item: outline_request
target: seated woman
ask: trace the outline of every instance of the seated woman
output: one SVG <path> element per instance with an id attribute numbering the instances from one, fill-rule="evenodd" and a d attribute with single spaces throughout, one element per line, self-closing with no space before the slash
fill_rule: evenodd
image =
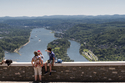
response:
<path id="1" fill-rule="evenodd" d="M 43 61 L 39 56 L 38 58 L 38 53 L 36 51 L 34 52 L 35 56 L 33 57 L 31 62 L 33 67 L 34 67 L 35 77 L 35 81 L 37 81 L 37 74 L 39 74 L 39 80 L 42 81 L 41 75 L 42 71 L 41 73 L 41 67 L 43 67 Z"/>

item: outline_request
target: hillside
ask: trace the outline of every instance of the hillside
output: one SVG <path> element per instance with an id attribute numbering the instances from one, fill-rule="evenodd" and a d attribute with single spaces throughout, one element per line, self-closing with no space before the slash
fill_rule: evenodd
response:
<path id="1" fill-rule="evenodd" d="M 13 51 L 23 45 L 29 41 L 29 39 L 30 33 L 32 28 L 33 30 L 33 27 L 26 27 L 28 28 L 22 27 L 10 26 L 6 24 L 2 24 L 1 22 L 0 27 L 0 62 L 4 56 L 4 52 L 5 50 L 11 52 L 15 52 Z"/>
<path id="2" fill-rule="evenodd" d="M 79 24 L 66 31 L 63 33 L 56 33 L 55 36 L 57 37 L 71 39 L 77 41 L 81 43 L 80 51 L 81 55 L 84 49 L 86 49 L 91 50 L 97 57 L 98 55 L 98 60 L 105 61 L 113 61 L 117 60 L 115 61 L 125 60 L 124 55 L 125 57 L 125 50 L 124 52 L 125 45 L 124 47 L 125 42 L 124 44 L 125 40 L 124 38 L 125 32 L 125 22 L 109 22 L 111 23 L 95 24 Z"/>
<path id="3" fill-rule="evenodd" d="M 83 46 L 83 48 L 81 47 L 82 48 L 80 49 L 86 48 L 91 49 L 93 52 L 99 59 L 99 60 L 103 61 L 101 60 L 106 61 L 121 61 L 125 60 L 125 29 L 116 29 L 114 30 L 109 31 L 102 33 L 98 34 L 95 36 L 89 39 L 86 45 Z"/>

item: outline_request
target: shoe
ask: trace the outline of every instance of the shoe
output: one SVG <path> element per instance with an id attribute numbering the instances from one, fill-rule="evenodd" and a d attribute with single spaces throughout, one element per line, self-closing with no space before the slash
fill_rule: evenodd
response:
<path id="1" fill-rule="evenodd" d="M 50 77 L 51 75 L 51 71 L 49 75 Z"/>
<path id="2" fill-rule="evenodd" d="M 45 75 L 49 72 L 46 71 L 44 75 Z"/>

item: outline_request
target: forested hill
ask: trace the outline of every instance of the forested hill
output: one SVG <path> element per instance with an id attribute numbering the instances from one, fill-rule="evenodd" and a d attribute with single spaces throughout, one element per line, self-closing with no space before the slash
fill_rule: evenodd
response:
<path id="1" fill-rule="evenodd" d="M 86 39 L 90 38 L 99 33 L 103 33 L 103 32 L 112 30 L 121 28 L 125 28 L 125 22 L 110 22 L 110 23 L 96 24 L 78 24 L 74 26 L 68 30 L 64 32 L 59 34 L 57 32 L 55 35 L 56 37 L 60 37 L 64 38 L 62 37 L 66 38 L 78 41 L 82 43 L 82 42 L 88 40 Z"/>
<path id="2" fill-rule="evenodd" d="M 95 34 L 91 32 L 95 30 L 93 29 L 95 29 L 97 25 L 91 24 L 79 24 L 77 25 L 76 25 L 70 29 L 61 34 L 60 32 L 60 34 L 56 33 L 55 34 L 56 37 L 67 38 L 72 40 L 79 41 L 80 43 L 81 39 L 85 38 L 83 39 L 85 39 L 91 36 L 93 35 L 91 34 Z"/>
<path id="3" fill-rule="evenodd" d="M 54 52 L 57 59 L 61 59 L 65 62 L 72 62 L 75 60 L 71 60 L 67 54 L 67 50 L 70 46 L 70 42 L 66 39 L 59 39 L 55 40 L 49 43 L 47 47 L 51 47 L 53 51 Z"/>
<path id="4" fill-rule="evenodd" d="M 13 26 L 13 27 L 6 24 L 1 24 L 0 22 L 0 59 L 1 61 L 4 55 L 4 52 L 5 50 L 11 52 L 12 52 L 16 49 L 23 45 L 29 41 L 29 39 L 30 33 L 32 28 L 33 30 L 33 27 L 17 27 Z"/>
<path id="5" fill-rule="evenodd" d="M 125 22 L 125 15 L 108 15 L 92 16 L 76 15 L 70 15 L 72 16 L 68 15 L 70 16 L 66 15 L 53 15 L 55 16 L 51 16 L 35 17 L 13 17 L 15 18 L 10 17 L 6 17 L 0 18 L 0 22 L 5 23 L 9 25 L 16 26 L 36 26 L 34 27 L 38 26 L 36 27 L 50 26 L 47 29 L 58 31 L 62 32 L 67 30 L 78 24 L 99 24 L 111 22 L 117 22 L 115 21 L 121 22 Z"/>
<path id="6" fill-rule="evenodd" d="M 124 51 L 125 45 L 124 46 L 125 38 L 125 22 L 109 22 L 111 23 L 95 24 L 79 24 L 66 31 L 63 33 L 56 33 L 55 36 L 58 37 L 71 39 L 77 41 L 81 43 L 80 53 L 82 54 L 82 53 L 84 49 L 88 49 L 92 51 L 93 51 L 94 54 L 97 55 L 99 60 L 110 60 L 108 61 L 113 60 L 120 60 L 118 61 L 123 60 L 125 60 L 124 55 L 125 57 L 125 49 Z"/>
<path id="7" fill-rule="evenodd" d="M 92 37 L 93 38 L 89 38 L 87 44 L 80 48 L 82 49 L 84 48 L 91 49 L 96 56 L 98 56 L 99 60 L 110 61 L 121 61 L 125 60 L 125 28 L 123 29 L 117 29 L 113 30 L 98 34 L 97 35 Z"/>

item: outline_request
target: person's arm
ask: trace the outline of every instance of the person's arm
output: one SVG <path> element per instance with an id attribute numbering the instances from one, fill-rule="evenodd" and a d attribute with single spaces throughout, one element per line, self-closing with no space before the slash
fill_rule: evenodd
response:
<path id="1" fill-rule="evenodd" d="M 43 60 L 41 60 L 42 64 L 41 63 L 41 67 L 43 67 Z"/>
<path id="2" fill-rule="evenodd" d="M 41 54 L 42 58 L 44 58 L 43 54 L 42 56 Z"/>
<path id="3" fill-rule="evenodd" d="M 49 57 L 49 53 L 48 50 L 44 50 L 47 52 L 47 53 Z"/>
<path id="4" fill-rule="evenodd" d="M 42 55 L 41 51 L 40 54 Z"/>
<path id="5" fill-rule="evenodd" d="M 55 59 L 55 55 L 53 53 L 53 59 L 52 66 L 54 66 Z"/>
<path id="6" fill-rule="evenodd" d="M 33 64 L 34 60 L 32 59 L 31 63 L 34 68 L 34 62 Z"/>
<path id="7" fill-rule="evenodd" d="M 50 51 L 46 50 L 44 51 L 48 52 Z"/>
<path id="8" fill-rule="evenodd" d="M 55 58 L 53 56 L 53 64 L 55 62 Z"/>

